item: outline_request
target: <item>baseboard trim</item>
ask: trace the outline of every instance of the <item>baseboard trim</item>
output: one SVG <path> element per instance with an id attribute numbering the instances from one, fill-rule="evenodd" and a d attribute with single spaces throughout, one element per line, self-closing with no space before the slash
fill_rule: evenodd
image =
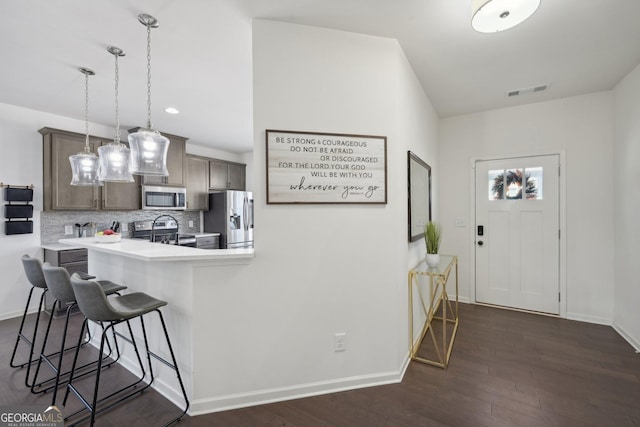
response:
<path id="1" fill-rule="evenodd" d="M 614 322 L 612 326 L 615 331 L 621 336 L 635 349 L 636 353 L 640 353 L 640 340 L 637 340 L 628 333 L 626 332 L 624 328 Z"/>
<path id="2" fill-rule="evenodd" d="M 602 325 L 611 326 L 613 325 L 612 319 L 608 318 L 587 315 L 583 314 L 567 312 L 567 319 Z"/>
<path id="3" fill-rule="evenodd" d="M 22 317 L 24 313 L 24 309 L 21 309 L 23 310 L 7 313 L 1 314 L 0 317 L 0 321 L 2 321 L 18 317 Z M 37 312 L 37 308 L 33 308 L 28 311 L 27 314 L 32 314 Z"/>
<path id="4" fill-rule="evenodd" d="M 206 399 L 193 400 L 189 413 L 192 416 L 271 403 L 332 393 L 374 386 L 397 383 L 402 380 L 401 371 L 358 376 L 298 385 L 234 394 Z"/>

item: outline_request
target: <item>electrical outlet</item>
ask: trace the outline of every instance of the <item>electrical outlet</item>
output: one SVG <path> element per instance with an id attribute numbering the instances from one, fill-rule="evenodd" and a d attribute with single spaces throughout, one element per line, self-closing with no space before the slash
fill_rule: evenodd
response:
<path id="1" fill-rule="evenodd" d="M 346 351 L 346 344 L 347 346 L 346 338 L 346 333 L 342 332 L 343 333 L 336 333 L 334 336 L 334 351 L 337 352 Z"/>
<path id="2" fill-rule="evenodd" d="M 455 226 L 458 227 L 463 227 L 465 226 L 465 222 L 463 218 L 455 218 Z"/>
<path id="3" fill-rule="evenodd" d="M 188 224 L 189 228 L 193 228 L 194 227 L 194 223 L 193 220 L 189 220 L 191 221 L 188 221 Z"/>
<path id="4" fill-rule="evenodd" d="M 122 223 L 120 229 L 121 232 L 128 232 L 128 225 L 125 221 L 125 223 Z"/>
<path id="5" fill-rule="evenodd" d="M 72 235 L 73 233 L 73 227 L 70 225 L 65 225 L 64 230 L 65 235 Z"/>

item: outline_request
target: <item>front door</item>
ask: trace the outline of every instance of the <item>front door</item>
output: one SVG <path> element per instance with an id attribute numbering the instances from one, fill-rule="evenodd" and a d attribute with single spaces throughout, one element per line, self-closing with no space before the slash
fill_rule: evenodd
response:
<path id="1" fill-rule="evenodd" d="M 476 302 L 555 314 L 559 313 L 559 155 L 549 155 L 481 161 L 476 161 L 476 227 L 475 231 L 476 277 Z"/>

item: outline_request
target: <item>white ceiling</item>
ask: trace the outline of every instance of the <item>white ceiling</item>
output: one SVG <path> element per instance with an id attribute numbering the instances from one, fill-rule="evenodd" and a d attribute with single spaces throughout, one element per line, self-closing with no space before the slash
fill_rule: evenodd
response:
<path id="1" fill-rule="evenodd" d="M 156 16 L 161 26 L 152 31 L 152 116 L 154 129 L 187 137 L 194 143 L 237 152 L 253 149 L 252 115 L 251 22 L 255 17 L 338 29 L 398 39 L 433 105 L 441 117 L 486 110 L 610 89 L 640 62 L 640 0 L 543 0 L 539 10 L 521 25 L 501 33 L 481 35 L 470 28 L 471 0 L 126 0 L 95 1 L 79 0 L 3 0 L 0 4 L 0 51 L 4 55 L 0 72 L 0 102 L 84 120 L 84 76 L 75 69 L 82 66 L 93 69 L 97 74 L 90 78 L 90 121 L 110 126 L 114 123 L 114 57 L 105 50 L 110 44 L 124 49 L 127 55 L 120 59 L 120 118 L 123 129 L 146 125 L 146 28 L 137 22 L 139 12 Z M 549 83 L 548 91 L 508 98 L 507 91 L 535 86 Z M 182 114 L 171 116 L 162 110 L 169 105 L 178 108 Z"/>

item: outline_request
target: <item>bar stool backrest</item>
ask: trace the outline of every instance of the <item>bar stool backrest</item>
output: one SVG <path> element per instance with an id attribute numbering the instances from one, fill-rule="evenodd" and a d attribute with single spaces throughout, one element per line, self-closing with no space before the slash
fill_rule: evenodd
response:
<path id="1" fill-rule="evenodd" d="M 71 303 L 75 301 L 75 297 L 68 271 L 63 267 L 58 267 L 52 266 L 48 263 L 43 263 L 42 270 L 49 291 L 54 298 L 63 303 Z"/>
<path id="2" fill-rule="evenodd" d="M 122 316 L 116 312 L 108 301 L 105 293 L 100 284 L 94 281 L 81 279 L 75 272 L 71 277 L 71 282 L 75 295 L 76 301 L 81 311 L 86 318 L 93 321 L 113 321 L 120 320 Z"/>
<path id="3" fill-rule="evenodd" d="M 34 286 L 39 288 L 46 289 L 47 287 L 45 279 L 42 270 L 42 264 L 39 259 L 30 257 L 31 256 L 24 254 L 21 259 L 26 276 L 29 282 Z"/>

